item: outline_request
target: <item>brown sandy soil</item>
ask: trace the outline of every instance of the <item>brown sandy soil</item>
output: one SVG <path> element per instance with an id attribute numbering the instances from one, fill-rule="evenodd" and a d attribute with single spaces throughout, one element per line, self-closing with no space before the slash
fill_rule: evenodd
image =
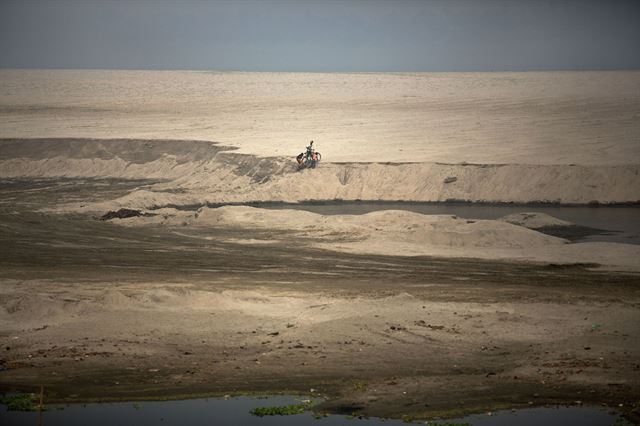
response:
<path id="1" fill-rule="evenodd" d="M 318 393 L 330 398 L 323 406 L 332 411 L 387 416 L 449 414 L 544 403 L 602 403 L 632 409 L 640 398 L 640 279 L 637 274 L 591 270 L 579 265 L 345 253 L 318 249 L 291 230 L 271 227 L 228 227 L 208 223 L 206 238 L 196 238 L 198 226 L 171 224 L 121 227 L 117 222 L 102 222 L 85 215 L 53 214 L 34 211 L 35 207 L 71 202 L 75 188 L 82 188 L 98 202 L 103 181 L 87 181 L 64 190 L 57 184 L 46 190 L 32 182 L 4 183 L 0 233 L 0 342 L 2 348 L 0 390 L 31 390 L 43 383 L 49 399 L 74 400 L 164 397 L 205 393 L 285 392 Z M 109 185 L 104 197 L 114 198 L 138 185 Z"/>
<path id="2" fill-rule="evenodd" d="M 371 415 L 395 416 L 453 410 L 493 409 L 497 405 L 519 405 L 574 401 L 634 404 L 638 396 L 639 364 L 637 290 L 617 290 L 605 297 L 592 288 L 583 295 L 582 283 L 565 278 L 575 273 L 565 271 L 563 279 L 548 273 L 556 288 L 541 298 L 539 289 L 524 285 L 515 288 L 480 280 L 462 290 L 450 290 L 455 284 L 434 284 L 427 279 L 412 280 L 397 286 L 385 281 L 353 283 L 346 294 L 334 286 L 348 284 L 339 279 L 324 287 L 325 278 L 306 289 L 299 284 L 250 285 L 233 282 L 132 283 L 94 282 L 79 289 L 77 284 L 52 285 L 40 280 L 3 282 L 3 298 L 13 320 L 3 327 L 4 364 L 10 369 L 2 374 L 2 389 L 32 389 L 42 382 L 51 397 L 80 400 L 92 398 L 140 398 L 212 392 L 222 393 L 292 391 L 311 392 L 311 388 L 332 398 L 326 405 L 344 412 L 344 405 Z M 638 285 L 632 280 L 623 280 L 615 286 Z M 562 294 L 573 293 L 574 301 L 562 300 Z M 456 269 L 455 262 L 446 268 Z"/>

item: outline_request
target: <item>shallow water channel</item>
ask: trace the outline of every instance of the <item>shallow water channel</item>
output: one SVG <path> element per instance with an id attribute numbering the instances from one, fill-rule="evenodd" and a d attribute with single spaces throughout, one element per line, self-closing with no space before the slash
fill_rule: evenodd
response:
<path id="1" fill-rule="evenodd" d="M 640 205 L 594 206 L 565 206 L 545 204 L 518 205 L 514 204 L 487 204 L 456 202 L 445 202 L 361 201 L 313 201 L 298 203 L 268 202 L 248 203 L 249 206 L 272 209 L 298 209 L 326 215 L 336 215 L 340 214 L 357 215 L 383 210 L 403 210 L 432 215 L 454 215 L 467 219 L 496 219 L 513 213 L 540 212 L 570 222 L 585 228 L 569 239 L 576 241 L 597 241 L 640 244 Z M 35 210 L 57 203 L 90 202 L 112 199 L 122 196 L 134 189 L 157 182 L 150 180 L 92 179 L 57 178 L 55 179 L 0 179 L 0 212 L 26 209 Z M 182 205 L 173 207 L 183 210 L 196 210 L 203 205 Z M 221 207 L 220 203 L 208 207 Z"/>
<path id="2" fill-rule="evenodd" d="M 407 425 L 405 421 L 374 418 L 367 419 L 342 415 L 331 415 L 318 418 L 309 412 L 295 415 L 258 417 L 251 414 L 251 410 L 258 407 L 281 406 L 300 403 L 300 399 L 292 396 L 274 396 L 266 398 L 236 397 L 232 398 L 213 398 L 172 401 L 131 403 L 133 402 L 110 403 L 76 404 L 51 407 L 42 413 L 7 411 L 5 406 L 0 406 L 0 424 L 10 426 L 32 425 L 55 426 L 91 425 L 96 426 L 133 424 L 141 426 L 154 425 L 178 425 L 182 426 L 199 425 L 233 426 L 240 425 L 321 425 L 332 426 L 357 424 L 374 426 L 379 425 Z M 500 426 L 504 425 L 537 426 L 564 426 L 573 424 L 584 426 L 610 426 L 620 420 L 619 415 L 605 408 L 587 407 L 538 407 L 525 409 L 502 411 L 469 416 L 460 419 L 432 420 L 427 424 L 459 423 L 477 426 Z"/>
<path id="3" fill-rule="evenodd" d="M 325 215 L 336 215 L 340 214 L 359 215 L 381 210 L 404 210 L 431 215 L 453 215 L 467 219 L 497 219 L 504 216 L 517 213 L 534 212 L 544 213 L 586 228 L 592 228 L 592 232 L 580 237 L 575 241 L 600 241 L 633 244 L 640 244 L 640 206 L 565 206 L 538 204 L 534 205 L 486 204 L 454 203 L 389 202 L 351 201 L 330 201 L 293 204 L 289 203 L 268 203 L 252 204 L 252 206 L 273 209 L 298 209 Z"/>

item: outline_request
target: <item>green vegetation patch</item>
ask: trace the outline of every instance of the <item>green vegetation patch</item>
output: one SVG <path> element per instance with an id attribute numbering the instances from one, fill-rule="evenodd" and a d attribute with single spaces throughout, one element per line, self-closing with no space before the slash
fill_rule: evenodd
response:
<path id="1" fill-rule="evenodd" d="M 613 425 L 614 426 L 632 426 L 632 423 L 626 420 L 625 418 L 619 417 L 619 419 L 618 417 Z"/>
<path id="2" fill-rule="evenodd" d="M 13 411 L 39 411 L 45 407 L 40 407 L 34 394 L 17 394 L 15 395 L 8 395 L 0 397 L 0 404 L 6 405 L 8 410 Z"/>
<path id="3" fill-rule="evenodd" d="M 295 404 L 293 405 L 284 406 L 264 407 L 259 407 L 251 410 L 250 414 L 260 417 L 269 416 L 273 416 L 280 415 L 278 416 L 293 415 L 301 414 L 309 409 L 309 404 Z"/>

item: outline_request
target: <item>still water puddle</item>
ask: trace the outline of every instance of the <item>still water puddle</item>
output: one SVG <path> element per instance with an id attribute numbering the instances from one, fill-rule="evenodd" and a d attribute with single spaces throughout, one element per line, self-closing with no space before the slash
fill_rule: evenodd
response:
<path id="1" fill-rule="evenodd" d="M 266 398 L 236 397 L 232 398 L 214 398 L 172 401 L 164 401 L 81 404 L 64 405 L 59 407 L 49 407 L 44 413 L 7 411 L 5 406 L 0 406 L 0 424 L 10 426 L 30 425 L 59 426 L 89 425 L 96 426 L 119 425 L 177 425 L 182 426 L 199 425 L 233 426 L 240 425 L 255 426 L 278 425 L 319 425 L 323 426 L 342 425 L 407 425 L 401 420 L 393 420 L 374 418 L 369 419 L 339 415 L 332 415 L 318 418 L 309 412 L 295 415 L 258 417 L 251 414 L 251 410 L 260 407 L 284 406 L 301 403 L 301 398 L 290 396 L 273 396 Z M 445 420 L 420 421 L 412 424 L 466 424 L 474 426 L 530 425 L 561 426 L 571 425 L 592 426 L 607 426 L 625 424 L 618 415 L 606 409 L 593 407 L 539 407 L 517 410 L 500 411 L 490 414 L 474 415 L 459 419 Z"/>

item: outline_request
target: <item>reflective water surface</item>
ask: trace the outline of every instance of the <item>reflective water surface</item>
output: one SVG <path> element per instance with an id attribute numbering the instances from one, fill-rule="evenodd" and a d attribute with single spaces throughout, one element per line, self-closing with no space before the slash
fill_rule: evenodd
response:
<path id="1" fill-rule="evenodd" d="M 267 398 L 238 397 L 230 398 L 214 398 L 172 401 L 167 401 L 78 404 L 50 407 L 44 413 L 7 411 L 5 406 L 0 406 L 0 424 L 10 426 L 32 425 L 61 426 L 89 425 L 96 426 L 119 425 L 177 425 L 182 426 L 199 425 L 233 426 L 238 425 L 256 426 L 277 425 L 350 425 L 357 424 L 374 426 L 379 425 L 399 425 L 408 423 L 401 420 L 393 420 L 374 418 L 369 419 L 340 415 L 333 415 L 318 417 L 309 412 L 297 415 L 256 417 L 249 412 L 256 407 L 280 406 L 292 404 L 300 404 L 303 399 L 291 396 L 272 396 Z M 604 408 L 588 407 L 542 407 L 494 412 L 469 416 L 460 419 L 444 420 L 430 420 L 427 424 L 458 423 L 467 423 L 474 426 L 531 425 L 560 426 L 570 425 L 593 426 L 611 426 L 620 418 L 617 414 Z M 424 424 L 425 420 L 418 422 Z"/>

